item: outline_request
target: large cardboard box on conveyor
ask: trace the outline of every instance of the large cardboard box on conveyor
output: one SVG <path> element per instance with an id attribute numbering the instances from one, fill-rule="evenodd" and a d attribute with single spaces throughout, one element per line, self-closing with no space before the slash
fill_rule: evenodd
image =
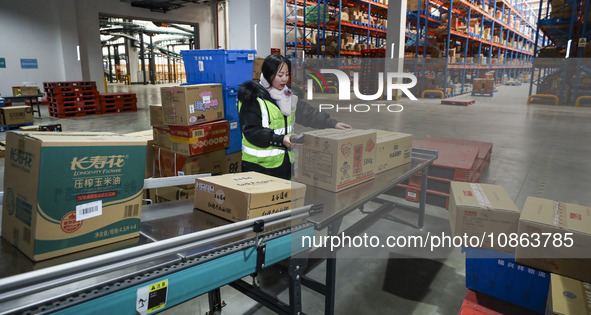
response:
<path id="1" fill-rule="evenodd" d="M 186 126 L 190 126 L 213 121 L 224 119 L 223 98 L 222 84 L 198 84 L 196 85 L 187 85 L 161 88 L 161 99 L 165 125 Z"/>
<path id="2" fill-rule="evenodd" d="M 511 233 L 516 233 L 520 213 L 513 201 L 506 192 L 503 187 L 497 185 L 470 183 L 464 182 L 452 181 L 450 188 L 450 203 L 449 208 L 451 232 L 454 236 L 459 236 L 464 237 L 465 233 L 468 237 L 476 236 L 483 241 L 481 248 L 493 249 L 507 252 L 514 253 L 515 248 L 510 246 L 498 246 L 497 237 L 500 234 L 506 235 L 508 239 Z M 495 241 L 492 245 L 488 234 L 492 234 Z M 487 237 L 483 237 L 483 233 L 486 233 Z"/>
<path id="3" fill-rule="evenodd" d="M 312 131 L 305 133 L 303 146 L 298 151 L 295 175 L 296 181 L 322 188 L 335 192 L 345 189 L 374 178 L 377 171 L 376 150 L 376 132 L 367 130 L 347 130 L 325 129 Z"/>
<path id="4" fill-rule="evenodd" d="M 141 209 L 146 153 L 146 141 L 140 138 L 106 133 L 58 133 L 36 132 L 8 132 L 7 137 L 7 153 L 4 178 L 4 199 L 2 215 L 2 236 L 32 259 L 37 261 L 138 236 L 140 228 Z"/>
<path id="5" fill-rule="evenodd" d="M 591 207 L 580 206 L 576 204 L 559 202 L 547 199 L 532 197 L 528 197 L 523 207 L 519 220 L 518 233 L 522 238 L 526 238 L 531 241 L 532 246 L 521 246 L 516 249 L 516 258 L 517 262 L 543 270 L 555 273 L 586 282 L 591 282 Z M 538 235 L 539 242 L 535 243 L 535 235 Z"/>
<path id="6" fill-rule="evenodd" d="M 221 173 L 224 168 L 226 158 L 224 150 L 219 150 L 202 154 L 197 156 L 188 156 L 174 152 L 169 149 L 155 145 L 153 148 L 154 157 L 155 177 L 163 177 L 191 175 L 210 173 Z"/>
<path id="7" fill-rule="evenodd" d="M 303 206 L 306 188 L 303 184 L 255 172 L 244 172 L 196 179 L 194 204 L 195 208 L 211 213 L 234 222 L 263 216 Z"/>
<path id="8" fill-rule="evenodd" d="M 171 151 L 189 156 L 192 156 L 214 151 L 229 148 L 229 123 L 225 120 L 207 123 L 194 126 L 170 126 Z"/>

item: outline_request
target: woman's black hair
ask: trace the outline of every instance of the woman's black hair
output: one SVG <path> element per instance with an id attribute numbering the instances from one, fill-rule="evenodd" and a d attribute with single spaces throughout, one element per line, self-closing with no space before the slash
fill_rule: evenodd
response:
<path id="1" fill-rule="evenodd" d="M 264 77 L 271 85 L 276 75 L 280 69 L 282 64 L 287 64 L 289 73 L 291 73 L 291 63 L 288 59 L 283 56 L 279 54 L 272 54 L 267 57 L 264 61 L 261 69 Z"/>

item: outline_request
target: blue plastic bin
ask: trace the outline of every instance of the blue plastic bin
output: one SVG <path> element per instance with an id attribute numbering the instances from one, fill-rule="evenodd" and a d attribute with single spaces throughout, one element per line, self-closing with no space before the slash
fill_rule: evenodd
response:
<path id="1" fill-rule="evenodd" d="M 229 127 L 230 125 L 229 134 L 229 140 L 230 144 L 228 148 L 225 149 L 226 156 L 228 154 L 229 154 L 241 151 L 242 140 L 242 136 L 239 122 L 240 121 L 237 120 L 233 121 L 229 121 Z"/>
<path id="2" fill-rule="evenodd" d="M 213 83 L 220 83 L 226 86 L 237 86 L 247 81 L 252 80 L 254 61 L 257 50 L 232 50 L 218 49 L 216 50 L 182 50 L 181 54 L 184 60 L 187 82 L 192 84 Z"/>
<path id="3" fill-rule="evenodd" d="M 470 248 L 464 248 L 466 255 L 466 288 L 489 295 L 532 310 L 541 313 L 545 312 L 546 304 L 550 281 L 550 273 L 516 263 L 514 254 L 486 249 Z"/>
<path id="4" fill-rule="evenodd" d="M 238 102 L 237 96 L 238 94 L 239 86 L 233 86 L 231 87 L 224 87 L 223 90 L 224 114 L 225 119 L 231 121 L 239 121 Z"/>

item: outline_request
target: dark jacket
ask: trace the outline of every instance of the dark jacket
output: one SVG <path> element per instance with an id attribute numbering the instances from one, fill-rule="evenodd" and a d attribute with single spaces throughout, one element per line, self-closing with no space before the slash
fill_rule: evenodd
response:
<path id="1" fill-rule="evenodd" d="M 238 94 L 238 100 L 242 103 L 239 114 L 239 120 L 243 136 L 251 143 L 260 147 L 267 147 L 272 146 L 282 148 L 287 150 L 283 143 L 283 139 L 284 135 L 276 135 L 272 129 L 262 127 L 262 115 L 257 98 L 269 101 L 276 106 L 278 106 L 269 93 L 263 86 L 257 83 L 250 81 L 241 85 Z M 331 118 L 329 114 L 320 112 L 315 108 L 303 101 L 303 92 L 298 94 L 297 91 L 293 90 L 298 96 L 298 100 L 295 117 L 295 122 L 304 126 L 318 129 L 327 128 L 334 128 L 338 121 Z M 289 160 L 288 154 L 285 154 L 283 163 L 279 167 L 272 169 L 268 169 L 258 164 L 245 161 L 242 162 L 242 171 L 253 171 L 289 180 L 292 173 L 292 166 Z M 287 124 L 287 117 L 284 116 L 286 126 Z"/>
<path id="2" fill-rule="evenodd" d="M 262 147 L 274 146 L 284 148 L 282 141 L 284 135 L 275 135 L 272 129 L 262 127 L 262 116 L 257 98 L 267 100 L 278 106 L 264 87 L 258 83 L 250 81 L 241 85 L 238 94 L 238 100 L 242 103 L 239 115 L 239 119 L 242 132 L 248 141 L 257 146 Z M 317 129 L 330 128 L 334 128 L 338 121 L 331 118 L 329 114 L 319 111 L 303 100 L 303 92 L 293 89 L 294 93 L 299 96 L 296 111 L 295 122 L 304 126 Z"/>

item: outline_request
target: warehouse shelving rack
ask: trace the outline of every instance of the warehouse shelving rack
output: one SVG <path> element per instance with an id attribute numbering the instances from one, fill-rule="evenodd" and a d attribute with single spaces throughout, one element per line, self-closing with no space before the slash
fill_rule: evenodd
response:
<path id="1" fill-rule="evenodd" d="M 476 1 L 460 0 L 454 1 L 418 0 L 418 7 L 426 10 L 411 11 L 407 12 L 407 24 L 410 31 L 407 35 L 411 41 L 407 43 L 407 53 L 410 52 L 415 59 L 411 69 L 421 80 L 417 86 L 418 92 L 430 89 L 425 87 L 425 80 L 429 75 L 440 74 L 445 78 L 456 76 L 460 78 L 460 88 L 448 89 L 448 79 L 441 83 L 446 98 L 469 92 L 465 77 L 469 74 L 473 77 L 479 77 L 483 71 L 495 70 L 495 80 L 504 83 L 504 77 L 517 77 L 530 68 L 535 43 L 533 42 L 534 22 L 534 13 L 527 4 L 504 0 L 492 1 Z M 452 43 L 461 43 L 463 56 L 455 62 L 455 56 L 450 56 L 449 50 Z M 435 59 L 429 53 L 429 49 L 444 58 L 441 62 L 429 61 Z M 459 31 L 458 22 L 466 23 L 466 32 Z M 478 30 L 470 25 L 472 20 L 478 25 L 484 25 Z M 497 57 L 494 61 L 503 61 L 493 63 L 493 53 Z M 470 58 L 469 54 L 479 56 Z M 434 46 L 438 43 L 445 47 Z M 429 67 L 430 62 L 435 67 Z"/>
<path id="2" fill-rule="evenodd" d="M 541 50 L 535 49 L 534 54 L 536 60 L 532 68 L 529 95 L 534 95 L 543 90 L 545 95 L 549 93 L 558 97 L 560 104 L 578 104 L 577 100 L 584 96 L 591 96 L 591 91 L 588 87 L 591 80 L 591 65 L 582 57 L 589 57 L 589 48 L 585 48 L 587 41 L 591 40 L 591 28 L 589 24 L 589 9 L 591 0 L 572 0 L 560 1 L 554 0 L 552 1 L 540 1 L 539 9 L 538 29 L 544 32 L 545 36 L 537 32 L 536 42 L 540 42 L 544 48 L 549 46 L 558 52 L 565 51 L 564 55 L 560 53 L 551 58 L 545 58 Z M 546 4 L 544 11 L 542 5 Z"/>

